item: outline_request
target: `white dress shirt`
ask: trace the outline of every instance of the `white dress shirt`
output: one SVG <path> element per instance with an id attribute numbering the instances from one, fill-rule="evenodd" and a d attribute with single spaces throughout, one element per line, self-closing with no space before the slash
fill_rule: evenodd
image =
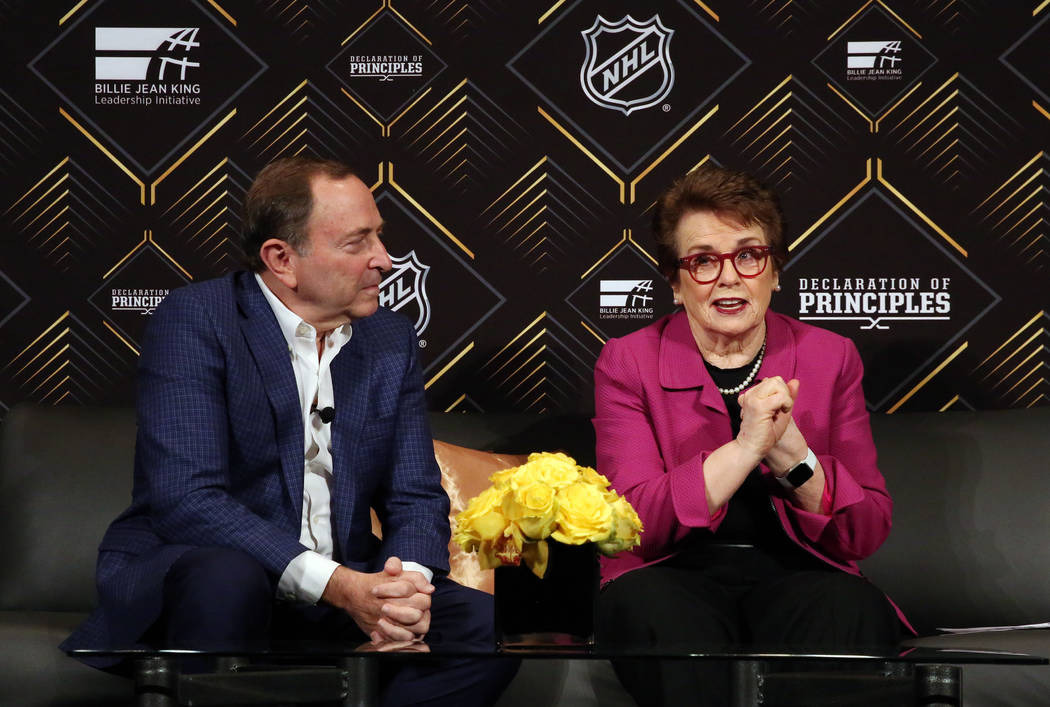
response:
<path id="1" fill-rule="evenodd" d="M 314 604 L 319 600 L 331 576 L 339 564 L 333 560 L 333 545 L 331 515 L 331 494 L 334 466 L 331 453 L 331 424 L 325 423 L 312 410 L 322 410 L 335 405 L 330 364 L 352 335 L 352 325 L 348 323 L 326 334 L 323 349 L 318 357 L 317 330 L 285 306 L 256 272 L 255 277 L 276 318 L 287 345 L 298 388 L 304 431 L 304 477 L 302 515 L 299 542 L 308 549 L 293 559 L 284 570 L 278 582 L 278 595 L 284 598 Z M 431 582 L 433 573 L 430 569 L 416 563 L 405 561 L 402 569 L 420 571 Z"/>

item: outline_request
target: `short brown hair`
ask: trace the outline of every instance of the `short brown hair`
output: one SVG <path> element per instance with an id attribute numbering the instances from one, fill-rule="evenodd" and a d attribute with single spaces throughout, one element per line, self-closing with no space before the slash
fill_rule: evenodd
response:
<path id="1" fill-rule="evenodd" d="M 670 282 L 675 282 L 678 275 L 678 255 L 675 231 L 680 220 L 690 212 L 701 211 L 709 212 L 747 226 L 756 225 L 760 226 L 770 246 L 774 265 L 779 272 L 787 260 L 787 250 L 784 244 L 784 220 L 778 197 L 775 193 L 749 174 L 705 163 L 691 171 L 676 181 L 658 198 L 653 216 L 653 230 L 656 243 L 658 268 Z"/>
<path id="2" fill-rule="evenodd" d="M 286 242 L 300 254 L 304 253 L 308 238 L 305 228 L 313 207 L 312 183 L 314 178 L 323 176 L 335 181 L 356 175 L 350 167 L 338 161 L 306 156 L 294 156 L 277 159 L 266 165 L 259 173 L 246 194 L 244 212 L 244 220 L 241 243 L 247 267 L 254 272 L 261 272 L 265 267 L 259 255 L 262 244 L 270 238 L 277 238 Z"/>

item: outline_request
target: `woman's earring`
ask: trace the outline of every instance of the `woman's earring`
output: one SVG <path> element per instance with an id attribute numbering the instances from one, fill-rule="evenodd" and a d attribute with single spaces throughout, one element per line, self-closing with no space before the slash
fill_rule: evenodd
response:
<path id="1" fill-rule="evenodd" d="M 781 291 L 781 287 L 778 283 L 774 288 L 774 291 L 779 292 Z"/>
<path id="2" fill-rule="evenodd" d="M 681 301 L 678 296 L 674 296 L 673 299 L 673 303 L 676 307 L 677 306 L 681 305 Z"/>

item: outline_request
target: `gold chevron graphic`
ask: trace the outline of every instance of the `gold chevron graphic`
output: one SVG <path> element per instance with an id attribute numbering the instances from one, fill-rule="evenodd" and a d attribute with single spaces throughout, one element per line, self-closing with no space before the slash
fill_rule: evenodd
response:
<path id="1" fill-rule="evenodd" d="M 92 135 L 61 107 L 59 109 L 60 114 L 88 139 L 94 146 L 108 158 L 130 178 L 140 189 L 140 204 L 146 205 L 146 190 L 145 183 L 141 180 L 111 152 L 105 147 Z"/>
<path id="2" fill-rule="evenodd" d="M 1046 400 L 1050 387 L 1046 371 L 1050 361 L 1050 318 L 1046 311 L 1039 311 L 1001 344 L 974 369 L 974 374 L 987 366 L 991 367 L 981 376 L 980 381 L 991 383 L 991 388 L 1012 407 L 1031 407 Z"/>
<path id="3" fill-rule="evenodd" d="M 524 329 L 513 337 L 501 350 L 484 364 L 483 368 L 496 364 L 505 351 L 511 354 L 496 368 L 487 373 L 486 379 L 492 381 L 517 406 L 532 409 L 541 404 L 547 393 L 543 391 L 537 396 L 530 399 L 540 386 L 550 382 L 546 372 L 547 362 L 542 360 L 535 362 L 548 348 L 539 341 L 548 333 L 547 327 L 541 327 L 537 332 L 533 329 L 547 318 L 547 313 L 543 312 Z M 517 342 L 532 334 L 530 338 L 512 351 L 511 347 Z"/>
<path id="4" fill-rule="evenodd" d="M 159 253 L 167 259 L 190 280 L 194 279 L 192 275 L 184 268 L 153 239 L 152 229 L 143 231 L 143 239 L 124 256 L 108 271 L 100 278 L 103 280 L 107 279 L 110 275 L 137 252 L 148 245 L 150 245 Z"/>
<path id="5" fill-rule="evenodd" d="M 579 323 L 585 330 L 593 336 L 603 345 L 606 343 L 606 340 L 596 332 L 589 326 L 581 320 Z"/>
<path id="6" fill-rule="evenodd" d="M 308 80 L 303 80 L 287 95 L 279 101 L 265 114 L 254 124 L 243 133 L 242 138 L 247 136 L 258 127 L 286 103 L 292 100 L 294 96 L 308 86 Z M 295 109 L 307 100 L 305 96 L 294 106 L 293 106 L 276 122 L 279 123 Z M 266 134 L 268 130 L 250 144 L 253 145 Z"/>
<path id="7" fill-rule="evenodd" d="M 1036 271 L 1044 268 L 1050 246 L 1050 232 L 1044 212 L 1050 204 L 1045 195 L 1050 181 L 1050 163 L 1045 152 L 1039 152 L 998 187 L 975 208 L 970 213 L 982 212 L 981 221 L 998 241 L 1006 241 L 1008 249 L 1021 259 L 1024 265 L 1035 266 Z"/>
<path id="8" fill-rule="evenodd" d="M 493 355 L 485 365 L 492 364 L 502 354 L 506 351 L 517 341 L 536 325 L 547 317 L 547 312 L 543 311 L 520 332 L 513 337 L 506 345 Z M 543 329 L 540 333 L 546 333 Z"/>
<path id="9" fill-rule="evenodd" d="M 62 108 L 59 109 L 60 114 L 76 128 L 98 149 L 124 172 L 140 189 L 140 204 L 146 205 L 146 184 L 140 179 L 109 150 L 100 143 L 93 135 Z M 159 177 L 150 185 L 150 205 L 154 205 L 156 201 L 156 188 L 165 179 L 236 114 L 236 109 L 233 109 L 180 157 Z"/>
<path id="10" fill-rule="evenodd" d="M 532 267 L 543 270 L 552 259 L 569 257 L 570 249 L 579 245 L 579 233 L 586 233 L 599 211 L 609 213 L 606 207 L 588 193 L 574 193 L 558 176 L 565 173 L 545 155 L 521 175 L 503 192 L 482 209 L 478 216 L 483 223 L 482 228 L 495 234 Z M 575 207 L 565 206 L 574 201 Z"/>
<path id="11" fill-rule="evenodd" d="M 537 24 L 541 24 L 547 19 L 561 6 L 567 1 L 565 0 L 558 0 L 555 4 L 539 17 Z"/>
<path id="12" fill-rule="evenodd" d="M 340 43 L 340 46 L 345 46 L 350 40 L 364 29 L 369 24 L 377 18 L 384 10 L 388 10 L 397 17 L 429 46 L 433 46 L 433 42 L 415 27 L 403 14 L 393 7 L 393 0 L 382 0 L 381 6 L 368 18 Z"/>
<path id="13" fill-rule="evenodd" d="M 242 203 L 245 189 L 234 181 L 228 168 L 232 166 L 228 158 L 224 158 L 177 198 L 164 212 L 172 228 L 185 237 L 184 244 L 192 244 L 195 251 L 207 250 L 204 254 L 220 271 L 223 258 L 231 257 L 235 261 L 239 246 L 235 235 L 238 229 L 237 207 Z"/>
<path id="14" fill-rule="evenodd" d="M 394 166 L 392 162 L 388 162 L 388 173 L 389 184 L 421 213 L 439 230 L 468 256 L 473 260 L 475 257 L 474 253 L 468 248 L 442 224 L 425 208 L 402 187 L 395 181 L 394 174 Z"/>
<path id="15" fill-rule="evenodd" d="M 709 7 L 705 3 L 700 0 L 693 0 L 695 4 L 703 10 L 715 20 L 716 22 L 720 21 L 718 15 Z"/>
<path id="16" fill-rule="evenodd" d="M 480 212 L 483 215 L 499 202 L 527 178 L 548 162 L 548 157 L 544 156 L 520 177 L 508 188 Z M 486 226 L 490 224 L 504 212 L 502 210 L 486 223 Z M 544 178 L 542 174 L 538 180 L 532 184 L 534 185 Z M 515 203 L 513 200 L 504 210 L 504 211 Z"/>
<path id="17" fill-rule="evenodd" d="M 381 162 L 378 165 L 378 172 L 377 181 L 370 185 L 369 189 L 374 192 L 379 186 L 383 184 L 385 179 L 384 175 L 385 169 L 384 171 L 385 164 Z"/>
<path id="18" fill-rule="evenodd" d="M 1015 339 L 1022 335 L 1028 329 L 1037 323 L 1039 319 L 1046 316 L 1046 312 L 1040 311 L 1009 337 L 994 351 L 990 355 L 980 362 L 974 370 L 975 373 L 986 363 L 988 362 L 999 353 Z M 1041 329 L 1039 333 L 1043 333 Z"/>
<path id="19" fill-rule="evenodd" d="M 172 164 L 166 171 L 151 184 L 150 191 L 150 205 L 156 204 L 156 190 L 158 185 L 163 181 L 210 138 L 224 125 L 236 115 L 236 109 L 233 109 Z"/>
<path id="20" fill-rule="evenodd" d="M 108 228 L 89 205 L 89 201 L 104 206 L 103 196 L 107 196 L 116 201 L 106 190 L 86 190 L 78 183 L 78 176 L 85 173 L 70 157 L 65 157 L 11 204 L 3 213 L 12 217 L 12 223 L 26 238 L 26 243 L 36 249 L 57 270 L 64 272 L 75 266 L 78 253 L 97 246 L 100 230 Z M 111 203 L 121 211 L 124 206 Z"/>
<path id="21" fill-rule="evenodd" d="M 1020 178 L 1026 170 L 1033 166 L 1037 161 L 1046 156 L 1046 153 L 1041 151 L 1024 165 L 972 210 L 971 213 L 976 212 L 993 198 L 1001 191 L 1008 187 L 1014 180 Z M 993 213 L 1003 206 L 1025 186 L 1035 179 L 1039 174 L 1041 170 L 1037 170 L 1023 183 L 1019 186 L 990 212 Z"/>
<path id="22" fill-rule="evenodd" d="M 492 387 L 506 398 L 515 409 L 542 413 L 560 405 L 559 400 L 575 395 L 582 385 L 588 384 L 592 374 L 592 365 L 583 361 L 578 355 L 580 342 L 544 310 L 480 367 L 488 386 Z M 570 350 L 568 342 L 559 339 L 561 333 L 573 339 Z"/>
<path id="23" fill-rule="evenodd" d="M 461 403 L 467 398 L 466 393 L 463 393 L 444 409 L 444 412 L 453 412 L 457 407 Z"/>
<path id="24" fill-rule="evenodd" d="M 554 126 L 559 132 L 592 161 L 615 182 L 619 185 L 619 198 L 621 203 L 625 203 L 625 198 L 626 186 L 624 181 L 617 177 L 615 173 L 608 167 L 565 128 L 561 125 L 541 107 L 536 106 L 539 114 Z"/>
<path id="25" fill-rule="evenodd" d="M 474 342 L 471 342 L 463 349 L 430 379 L 425 384 L 424 389 L 428 389 L 468 353 L 474 348 Z"/>
<path id="26" fill-rule="evenodd" d="M 879 133 L 880 125 L 887 117 L 916 91 L 923 85 L 920 80 L 900 99 L 875 120 L 870 119 L 864 111 L 857 106 L 845 95 L 829 82 L 825 85 L 863 119 L 868 124 L 870 133 Z"/>
<path id="27" fill-rule="evenodd" d="M 216 0 L 208 0 L 209 4 L 213 7 L 228 21 L 234 26 L 238 26 L 236 20 L 224 9 L 220 5 Z"/>
<path id="28" fill-rule="evenodd" d="M 965 342 L 960 346 L 926 376 L 886 412 L 891 415 L 895 412 L 928 383 L 968 347 L 968 342 Z"/>
<path id="29" fill-rule="evenodd" d="M 229 158 L 224 158 L 204 175 L 197 182 L 175 199 L 173 203 L 162 213 L 166 215 L 179 205 L 184 199 L 188 199 L 192 193 L 204 184 L 204 182 L 229 164 Z M 197 199 L 190 203 L 179 213 L 173 216 L 173 220 L 177 221 L 186 216 L 190 209 L 198 205 L 203 198 L 223 184 L 228 179 L 228 175 L 222 174 L 216 183 L 202 193 Z"/>
<path id="30" fill-rule="evenodd" d="M 114 336 L 128 348 L 137 356 L 139 355 L 140 351 L 111 325 L 106 320 L 101 320 L 102 325 Z"/>
<path id="31" fill-rule="evenodd" d="M 702 117 L 677 140 L 660 155 L 653 160 L 630 184 L 630 204 L 635 203 L 636 195 L 636 187 L 640 181 L 646 177 L 655 167 L 674 151 L 702 125 L 710 119 L 719 109 L 719 105 L 716 105 Z"/>
<path id="32" fill-rule="evenodd" d="M 814 178 L 820 179 L 820 165 L 827 161 L 828 155 L 840 150 L 838 125 L 848 126 L 850 122 L 837 113 L 831 111 L 818 99 L 811 102 L 812 96 L 792 74 L 788 74 L 723 133 L 753 166 L 772 186 L 779 186 L 786 182 L 785 189 L 791 188 L 791 181 L 812 190 Z M 822 128 L 821 121 L 834 126 L 830 129 Z"/>
<path id="33" fill-rule="evenodd" d="M 4 366 L 4 370 L 14 369 L 10 376 L 29 398 L 41 403 L 58 404 L 70 397 L 80 401 L 77 391 L 92 397 L 103 391 L 113 378 L 123 376 L 127 360 L 118 358 L 119 351 L 110 348 L 96 335 L 88 330 L 67 310 L 39 334 Z M 76 362 L 88 358 L 87 374 Z"/>
<path id="34" fill-rule="evenodd" d="M 59 170 L 66 166 L 71 161 L 68 156 L 62 160 L 39 180 L 10 206 L 4 212 L 5 215 L 17 206 L 21 201 L 25 199 L 31 194 L 49 178 Z M 39 197 L 37 200 L 15 218 L 19 218 L 27 213 L 40 199 Z M 64 175 L 58 182 L 64 181 L 68 175 Z"/>
<path id="35" fill-rule="evenodd" d="M 401 118 L 407 114 L 422 100 L 431 92 L 432 88 L 428 87 L 398 114 L 391 119 L 389 123 L 385 123 L 356 98 L 344 88 L 340 86 L 340 91 L 373 121 L 379 125 L 381 129 L 381 137 L 391 137 L 391 129 Z M 450 95 L 459 89 L 467 83 L 467 79 L 463 79 L 448 95 Z M 447 96 L 437 103 L 439 105 L 449 96 Z"/>
<path id="36" fill-rule="evenodd" d="M 866 9 L 873 4 L 879 5 L 891 15 L 906 28 L 914 34 L 917 38 L 921 39 L 922 35 L 913 28 L 899 15 L 894 11 L 882 0 L 869 0 L 863 5 L 830 35 L 827 39 L 829 41 L 846 27 Z"/>
<path id="37" fill-rule="evenodd" d="M 344 46 L 355 36 L 360 32 L 369 24 L 380 15 L 387 6 L 387 0 L 381 0 L 381 3 L 378 9 L 370 16 L 339 44 L 340 46 Z"/>
<path id="38" fill-rule="evenodd" d="M 870 158 L 866 162 L 866 173 L 864 179 L 855 186 L 824 214 L 820 217 L 793 242 L 788 247 L 789 252 L 794 250 L 807 238 L 865 186 L 871 181 L 872 173 L 872 162 Z"/>
<path id="39" fill-rule="evenodd" d="M 924 213 L 883 177 L 882 170 L 882 162 L 881 158 L 877 158 L 877 180 L 882 184 L 913 212 L 917 215 L 932 229 L 957 251 L 965 257 L 968 257 L 968 253 L 960 245 L 938 226 Z"/>
<path id="40" fill-rule="evenodd" d="M 67 21 L 86 4 L 89 0 L 81 0 L 63 16 L 59 19 L 58 25 L 61 26 Z"/>
<path id="41" fill-rule="evenodd" d="M 638 174 L 630 183 L 629 202 L 626 182 L 618 176 L 588 148 L 567 129 L 541 107 L 537 106 L 538 113 L 554 126 L 560 133 L 593 162 L 619 186 L 619 195 L 620 203 L 635 203 L 636 197 L 636 187 L 649 173 L 684 142 L 702 125 L 717 113 L 719 107 L 717 104 L 695 123 L 670 146 Z"/>
<path id="42" fill-rule="evenodd" d="M 326 136 L 317 135 L 322 131 L 330 133 L 337 144 L 344 144 L 342 138 L 349 142 L 360 143 L 368 132 L 342 104 L 337 104 L 320 92 L 316 84 L 304 79 L 296 85 L 241 134 L 240 138 L 266 162 L 282 155 L 295 155 L 311 149 L 324 153 L 334 148 L 326 142 Z"/>
<path id="43" fill-rule="evenodd" d="M 874 133 L 876 130 L 876 124 L 857 106 L 846 96 L 834 86 L 830 83 L 826 83 L 826 85 L 831 91 L 848 105 L 852 109 L 868 124 L 870 132 Z"/>
<path id="44" fill-rule="evenodd" d="M 657 259 L 650 254 L 643 246 L 633 239 L 632 229 L 624 229 L 620 240 L 604 254 L 589 268 L 580 276 L 581 281 L 584 279 L 604 262 L 608 259 L 618 250 L 628 244 L 632 246 L 655 265 L 659 264 Z"/>

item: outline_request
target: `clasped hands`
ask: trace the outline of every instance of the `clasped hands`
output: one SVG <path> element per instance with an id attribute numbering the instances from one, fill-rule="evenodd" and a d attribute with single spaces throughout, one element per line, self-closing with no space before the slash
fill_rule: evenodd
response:
<path id="1" fill-rule="evenodd" d="M 405 571 L 399 558 L 391 557 L 386 560 L 382 572 L 372 573 L 357 572 L 344 566 L 338 567 L 332 575 L 322 595 L 322 600 L 347 612 L 363 632 L 378 646 L 418 641 L 429 631 L 431 599 L 435 587 L 420 573 L 415 571 Z"/>
<path id="2" fill-rule="evenodd" d="M 779 375 L 764 380 L 739 395 L 738 400 L 741 407 L 741 426 L 737 439 L 738 443 L 768 465 L 777 474 L 784 473 L 794 464 L 804 458 L 807 452 L 807 444 L 795 423 L 791 412 L 800 387 L 800 382 L 796 379 L 785 382 Z"/>

